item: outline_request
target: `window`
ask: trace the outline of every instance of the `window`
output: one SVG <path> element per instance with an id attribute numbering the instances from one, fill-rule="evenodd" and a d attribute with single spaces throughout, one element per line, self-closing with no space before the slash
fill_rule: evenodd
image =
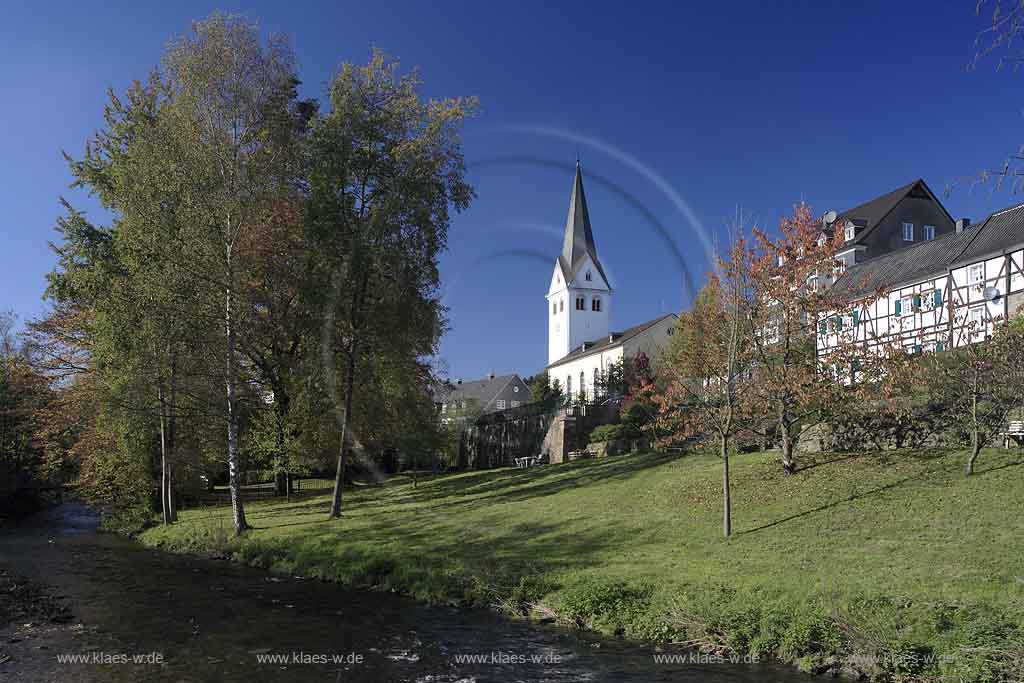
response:
<path id="1" fill-rule="evenodd" d="M 909 222 L 902 222 L 902 236 L 904 241 L 910 242 L 914 241 L 914 224 Z"/>
<path id="2" fill-rule="evenodd" d="M 598 297 L 592 298 L 592 311 L 599 312 L 601 311 L 601 301 Z"/>
<path id="3" fill-rule="evenodd" d="M 943 300 L 942 297 L 942 290 L 936 289 L 925 298 L 926 307 L 932 309 L 941 309 Z"/>
<path id="4" fill-rule="evenodd" d="M 568 374 L 566 381 L 566 397 L 571 399 L 572 395 L 572 376 Z"/>
<path id="5" fill-rule="evenodd" d="M 441 406 L 441 411 L 442 413 L 446 413 L 447 411 L 447 403 L 442 403 Z"/>
<path id="6" fill-rule="evenodd" d="M 896 302 L 895 315 L 902 317 L 908 317 L 913 315 L 914 311 L 914 298 L 910 296 L 905 296 Z"/>
<path id="7" fill-rule="evenodd" d="M 560 311 L 564 311 L 564 299 L 561 299 L 559 303 L 559 309 Z"/>
<path id="8" fill-rule="evenodd" d="M 931 225 L 923 225 L 923 239 L 927 241 L 928 240 L 933 240 L 935 237 L 935 227 Z"/>
<path id="9" fill-rule="evenodd" d="M 596 397 L 597 393 L 599 384 L 600 384 L 599 379 L 599 370 L 596 368 L 594 368 L 593 373 L 593 391 Z"/>
<path id="10" fill-rule="evenodd" d="M 553 302 L 552 309 L 553 316 L 557 314 L 558 310 L 557 302 Z"/>
<path id="11" fill-rule="evenodd" d="M 591 281 L 592 279 L 592 275 L 591 271 L 588 270 L 585 275 L 586 282 L 587 281 Z"/>
<path id="12" fill-rule="evenodd" d="M 511 402 L 511 408 L 515 408 L 519 407 L 521 401 L 513 400 Z"/>
<path id="13" fill-rule="evenodd" d="M 521 390 L 520 389 L 518 386 L 514 386 L 513 388 L 513 392 L 516 393 L 517 393 Z"/>
<path id="14" fill-rule="evenodd" d="M 576 310 L 585 310 L 585 302 L 584 297 L 576 297 Z"/>
<path id="15" fill-rule="evenodd" d="M 668 336 L 672 336 L 674 333 L 674 327 L 669 327 L 667 330 L 667 334 Z"/>
<path id="16" fill-rule="evenodd" d="M 969 282 L 973 285 L 983 285 L 985 280 L 984 273 L 984 264 L 977 264 L 971 266 L 969 270 Z"/>
<path id="17" fill-rule="evenodd" d="M 585 399 L 585 374 L 582 370 L 580 373 L 580 393 L 581 399 Z"/>
<path id="18" fill-rule="evenodd" d="M 984 306 L 977 306 L 970 309 L 968 323 L 976 329 L 980 329 L 984 326 L 985 308 Z"/>
<path id="19" fill-rule="evenodd" d="M 844 233 L 844 237 L 846 241 L 850 241 L 854 239 L 855 235 L 855 227 L 852 222 L 848 222 L 845 227 Z"/>
<path id="20" fill-rule="evenodd" d="M 506 407 L 506 401 L 503 399 L 498 399 L 496 402 L 496 406 L 497 410 L 504 410 Z"/>

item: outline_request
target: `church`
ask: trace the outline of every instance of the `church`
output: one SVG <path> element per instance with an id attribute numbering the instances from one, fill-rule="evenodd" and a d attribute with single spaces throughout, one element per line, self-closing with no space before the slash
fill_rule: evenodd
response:
<path id="1" fill-rule="evenodd" d="M 610 366 L 643 353 L 654 360 L 665 347 L 674 331 L 678 318 L 675 314 L 667 314 L 619 332 L 611 331 L 613 290 L 597 252 L 584 191 L 581 167 L 577 160 L 561 254 L 556 259 L 546 299 L 549 318 L 548 331 L 548 360 L 547 371 L 550 382 L 558 381 L 567 399 L 596 398 L 600 379 Z"/>

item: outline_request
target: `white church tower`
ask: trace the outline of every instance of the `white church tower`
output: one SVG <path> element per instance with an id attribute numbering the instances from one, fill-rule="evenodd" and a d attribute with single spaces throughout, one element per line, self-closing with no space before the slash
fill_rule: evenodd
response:
<path id="1" fill-rule="evenodd" d="M 609 335 L 612 291 L 597 254 L 584 193 L 580 164 L 577 162 L 562 251 L 556 261 L 547 296 L 549 323 L 549 364 L 559 360 L 586 342 L 598 340 Z"/>

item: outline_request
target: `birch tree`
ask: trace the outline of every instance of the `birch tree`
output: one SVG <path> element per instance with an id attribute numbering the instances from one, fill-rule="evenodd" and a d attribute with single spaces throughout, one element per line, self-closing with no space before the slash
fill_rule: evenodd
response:
<path id="1" fill-rule="evenodd" d="M 421 85 L 417 72 L 401 75 L 398 63 L 375 51 L 368 65 L 361 67 L 346 64 L 330 86 L 330 112 L 314 121 L 311 136 L 309 234 L 321 271 L 320 280 L 332 284 L 310 293 L 325 322 L 320 348 L 326 365 L 334 370 L 340 432 L 335 485 L 329 517 L 340 517 L 352 432 L 353 407 L 359 398 L 359 376 L 385 354 L 430 355 L 444 329 L 444 310 L 440 303 L 438 257 L 446 245 L 451 209 L 466 209 L 473 194 L 464 177 L 464 164 L 459 138 L 460 125 L 476 111 L 476 99 L 424 100 L 419 91 Z"/>

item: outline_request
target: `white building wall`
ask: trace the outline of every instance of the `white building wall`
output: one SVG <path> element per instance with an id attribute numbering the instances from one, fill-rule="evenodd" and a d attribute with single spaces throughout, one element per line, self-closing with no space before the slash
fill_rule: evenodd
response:
<path id="1" fill-rule="evenodd" d="M 589 257 L 578 270 L 576 279 L 566 284 L 560 263 L 556 263 L 546 300 L 549 330 L 549 345 L 548 364 L 552 363 L 564 357 L 571 351 L 579 347 L 584 343 L 605 337 L 609 334 L 611 315 L 611 290 Z M 576 303 L 578 296 L 583 298 L 583 310 L 577 309 Z M 595 299 L 600 302 L 600 311 L 592 310 Z M 590 281 L 585 278 L 588 272 L 591 277 Z"/>
<path id="2" fill-rule="evenodd" d="M 1010 253 L 976 261 L 953 269 L 947 273 L 896 288 L 873 300 L 862 300 L 843 312 L 845 320 L 842 330 L 829 322 L 823 332 L 819 324 L 818 337 L 819 354 L 823 355 L 840 343 L 859 342 L 870 348 L 881 349 L 875 345 L 894 345 L 909 351 L 925 351 L 962 346 L 992 333 L 996 320 L 1008 318 L 1017 312 L 1016 307 L 1024 295 L 1024 248 Z M 965 328 L 973 316 L 980 322 L 972 338 Z M 986 301 L 984 294 L 986 286 L 998 290 L 998 296 Z M 933 306 L 935 290 L 942 292 L 941 307 Z M 852 310 L 859 310 L 859 323 L 855 327 L 851 324 Z M 915 296 L 920 297 L 920 306 L 913 306 Z M 900 315 L 896 314 L 896 301 L 900 302 Z"/>

